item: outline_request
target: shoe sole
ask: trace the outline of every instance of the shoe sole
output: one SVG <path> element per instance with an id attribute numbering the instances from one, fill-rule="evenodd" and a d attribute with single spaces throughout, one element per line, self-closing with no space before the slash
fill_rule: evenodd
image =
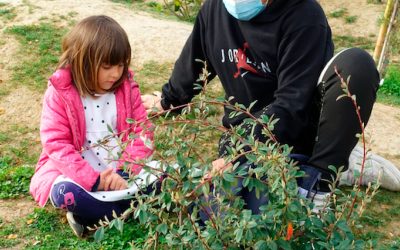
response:
<path id="1" fill-rule="evenodd" d="M 66 214 L 67 220 L 73 232 L 77 237 L 82 238 L 83 236 L 84 231 L 84 227 L 75 221 L 75 220 L 72 213 L 71 212 L 67 212 L 67 216 Z"/>

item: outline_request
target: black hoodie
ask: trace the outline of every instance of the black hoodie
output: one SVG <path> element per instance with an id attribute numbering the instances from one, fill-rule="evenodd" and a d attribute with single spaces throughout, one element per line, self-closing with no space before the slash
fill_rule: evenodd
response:
<path id="1" fill-rule="evenodd" d="M 212 78 L 218 75 L 225 91 L 227 98 L 233 96 L 231 103 L 240 103 L 246 106 L 257 100 L 252 112 L 256 115 L 262 113 L 279 118 L 273 132 L 281 143 L 295 145 L 301 133 L 310 124 L 310 106 L 319 75 L 325 64 L 333 56 L 333 44 L 331 38 L 331 31 L 322 8 L 315 0 L 276 0 L 257 16 L 249 21 L 239 21 L 229 14 L 223 4 L 223 0 L 206 0 L 198 15 L 192 32 L 186 43 L 180 56 L 176 62 L 171 78 L 163 87 L 163 96 L 162 103 L 163 109 L 187 103 L 199 92 L 193 89 L 203 65 L 194 59 L 206 60 Z M 229 118 L 229 110 L 225 109 L 223 121 L 224 126 L 239 125 L 244 117 Z"/>

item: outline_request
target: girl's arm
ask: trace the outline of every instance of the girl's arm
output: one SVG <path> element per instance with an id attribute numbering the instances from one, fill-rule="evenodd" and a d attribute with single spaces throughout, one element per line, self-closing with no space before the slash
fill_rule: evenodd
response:
<path id="1" fill-rule="evenodd" d="M 125 149 L 119 164 L 121 167 L 126 162 L 132 163 L 150 156 L 153 151 L 153 138 L 154 136 L 152 124 L 147 118 L 147 113 L 145 109 L 141 100 L 140 92 L 137 83 L 133 83 L 132 88 L 131 96 L 132 104 L 132 112 L 131 116 L 135 122 L 133 124 L 129 124 L 132 126 L 131 133 L 136 138 L 132 139 L 128 139 L 128 144 Z M 133 164 L 129 164 L 131 169 L 132 173 L 136 174 L 142 170 L 140 166 Z"/>
<path id="2" fill-rule="evenodd" d="M 70 178 L 79 184 L 89 192 L 99 176 L 99 174 L 91 167 L 87 161 L 83 159 L 79 151 L 76 147 L 77 143 L 74 141 L 73 130 L 78 130 L 78 128 L 73 128 L 73 126 L 77 127 L 78 125 L 77 121 L 72 121 L 72 117 L 67 115 L 67 112 L 71 113 L 71 110 L 67 110 L 67 106 L 55 89 L 50 85 L 45 94 L 41 119 L 40 132 L 41 140 L 44 151 L 53 163 L 54 167 L 63 175 Z"/>

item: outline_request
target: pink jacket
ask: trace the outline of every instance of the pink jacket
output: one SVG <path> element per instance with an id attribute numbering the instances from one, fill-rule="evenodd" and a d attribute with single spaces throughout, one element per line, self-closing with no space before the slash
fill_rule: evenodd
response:
<path id="1" fill-rule="evenodd" d="M 69 69 L 59 69 L 50 77 L 48 87 L 44 97 L 40 131 L 42 145 L 43 149 L 30 185 L 30 191 L 35 200 L 42 206 L 46 204 L 54 180 L 60 175 L 66 176 L 78 183 L 87 190 L 91 190 L 99 175 L 89 164 L 86 160 L 82 159 L 80 152 L 84 143 L 86 132 L 84 111 L 80 96 L 72 81 L 71 73 Z M 117 116 L 117 128 L 118 132 L 130 131 L 125 133 L 123 140 L 127 141 L 129 132 L 137 135 L 134 139 L 129 142 L 118 165 L 120 166 L 127 161 L 132 161 L 150 156 L 152 152 L 150 148 L 145 146 L 141 138 L 145 137 L 152 141 L 153 139 L 152 125 L 147 119 L 147 115 L 141 100 L 139 89 L 137 84 L 133 79 L 133 72 L 129 71 L 129 77 L 115 92 L 116 96 Z M 137 124 L 128 124 L 126 121 L 128 117 L 139 123 L 144 123 L 145 126 Z M 138 165 L 132 167 L 135 172 L 141 171 Z"/>

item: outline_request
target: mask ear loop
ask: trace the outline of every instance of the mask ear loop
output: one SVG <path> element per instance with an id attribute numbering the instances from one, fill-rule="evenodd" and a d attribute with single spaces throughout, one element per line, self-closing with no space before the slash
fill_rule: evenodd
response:
<path id="1" fill-rule="evenodd" d="M 265 6 L 268 6 L 269 0 L 267 0 L 265 4 Z"/>

